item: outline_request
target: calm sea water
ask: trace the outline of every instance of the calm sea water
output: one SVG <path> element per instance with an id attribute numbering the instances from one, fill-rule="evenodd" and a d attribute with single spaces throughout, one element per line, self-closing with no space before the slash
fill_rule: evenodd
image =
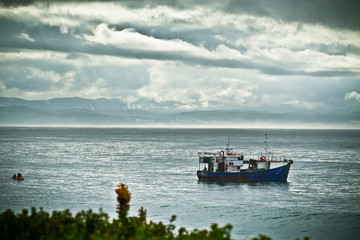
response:
<path id="1" fill-rule="evenodd" d="M 228 223 L 233 225 L 232 235 L 234 239 L 250 239 L 260 234 L 268 235 L 276 239 L 293 239 L 308 236 L 312 239 L 360 239 L 360 130 L 307 130 L 195 129 L 81 128 L 0 128 L 0 210 L 12 209 L 18 212 L 25 208 L 42 207 L 47 211 L 70 209 L 73 213 L 90 208 L 97 211 L 101 208 L 112 217 L 116 217 L 116 196 L 114 191 L 118 183 L 123 182 L 127 184 L 132 195 L 130 215 L 137 215 L 138 210 L 142 205 L 147 211 L 149 220 L 167 223 L 172 215 L 178 215 L 175 225 L 189 228 L 209 228 L 212 222 L 222 226 Z M 259 152 L 264 148 L 264 133 L 268 133 L 268 142 L 272 151 L 280 157 L 287 157 L 295 160 L 286 183 L 251 183 L 223 184 L 198 182 L 196 175 L 198 167 L 197 151 L 218 151 L 224 148 L 229 138 L 231 146 L 238 152 L 249 153 Z M 14 181 L 10 176 L 20 171 L 26 181 Z"/>

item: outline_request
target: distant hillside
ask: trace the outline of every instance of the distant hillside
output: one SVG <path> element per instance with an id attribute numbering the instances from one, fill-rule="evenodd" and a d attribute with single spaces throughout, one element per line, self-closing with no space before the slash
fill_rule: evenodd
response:
<path id="1" fill-rule="evenodd" d="M 171 118 L 182 119 L 199 119 L 197 120 L 206 119 L 216 121 L 225 121 L 233 123 L 237 121 L 252 122 L 275 122 L 279 124 L 296 123 L 306 122 L 309 123 L 318 123 L 322 122 L 330 124 L 333 124 L 341 122 L 346 123 L 347 121 L 351 122 L 351 121 L 360 123 L 360 113 L 353 112 L 346 115 L 327 114 L 303 113 L 290 112 L 286 113 L 261 112 L 257 111 L 240 111 L 218 110 L 212 111 L 194 111 L 184 112 L 168 115 L 167 117 Z"/>
<path id="2" fill-rule="evenodd" d="M 114 115 L 98 113 L 87 109 L 79 109 L 58 111 L 54 112 L 45 111 L 29 107 L 19 106 L 15 106 L 13 107 L 0 107 L 0 125 L 117 125 L 126 124 L 142 120 L 142 116 L 129 116 L 132 114 L 122 115 Z"/>
<path id="3" fill-rule="evenodd" d="M 93 100 L 78 98 L 57 98 L 49 100 L 42 100 L 30 101 L 17 98 L 8 98 L 0 97 L 0 124 L 3 125 L 81 125 L 111 125 L 126 124 L 138 121 L 142 121 L 143 117 L 151 115 L 149 112 L 138 110 L 128 110 L 126 104 L 116 99 L 99 99 Z"/>
<path id="4" fill-rule="evenodd" d="M 0 97 L 0 106 L 24 106 L 33 108 L 37 109 L 50 110 L 57 110 L 80 109 L 90 109 L 96 111 L 118 111 L 127 110 L 127 104 L 123 102 L 118 99 L 104 99 L 104 98 L 93 100 L 89 99 L 85 99 L 77 97 L 71 98 L 56 98 L 48 100 L 25 100 L 18 98 L 8 98 Z"/>
<path id="5" fill-rule="evenodd" d="M 58 98 L 47 100 L 42 100 L 30 101 L 17 98 L 8 98 L 0 97 L 0 125 L 90 125 L 99 126 L 103 125 L 116 126 L 180 126 L 209 127 L 213 126 L 218 127 L 276 127 L 285 128 L 289 127 L 314 128 L 360 128 L 360 113 L 356 112 L 344 114 L 305 112 L 293 112 L 281 113 L 271 112 L 227 110 L 191 111 L 187 111 L 174 113 L 174 110 L 158 112 L 128 109 L 127 104 L 117 99 L 97 99 L 93 100 L 80 98 Z"/>

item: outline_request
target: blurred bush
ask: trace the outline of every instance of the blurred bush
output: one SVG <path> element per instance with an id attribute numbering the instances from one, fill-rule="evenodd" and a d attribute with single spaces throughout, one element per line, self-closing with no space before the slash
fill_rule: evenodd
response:
<path id="1" fill-rule="evenodd" d="M 171 240 L 224 240 L 231 239 L 231 234 L 232 226 L 229 224 L 223 227 L 213 224 L 209 230 L 201 230 L 195 229 L 189 232 L 181 226 L 175 234 L 176 226 L 172 223 L 176 220 L 176 216 L 172 216 L 168 225 L 166 225 L 161 222 L 156 223 L 152 221 L 147 222 L 146 215 L 146 210 L 141 206 L 137 217 L 128 217 L 131 195 L 126 184 L 120 183 L 115 191 L 117 195 L 118 206 L 117 211 L 119 218 L 109 221 L 109 216 L 100 209 L 99 213 L 96 213 L 91 210 L 86 211 L 82 211 L 73 216 L 69 210 L 59 211 L 54 211 L 50 214 L 46 212 L 41 208 L 38 211 L 33 207 L 30 212 L 25 209 L 20 213 L 16 214 L 10 209 L 5 211 L 0 214 L 0 238 L 4 240 L 31 240 L 40 239 L 53 240 L 57 239 L 86 240 L 90 239 L 97 240 L 113 240 L 117 239 L 130 240 L 160 240 L 164 239 Z M 259 234 L 259 238 L 254 238 L 254 240 L 269 240 L 270 238 Z"/>

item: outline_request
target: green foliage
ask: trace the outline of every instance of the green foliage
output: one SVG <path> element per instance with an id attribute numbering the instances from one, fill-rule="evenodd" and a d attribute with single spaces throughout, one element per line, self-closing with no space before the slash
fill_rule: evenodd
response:
<path id="1" fill-rule="evenodd" d="M 273 240 L 271 238 L 264 235 L 262 235 L 260 234 L 258 238 L 254 238 L 251 240 Z"/>
<path id="2" fill-rule="evenodd" d="M 78 212 L 74 217 L 68 209 L 61 211 L 54 211 L 50 214 L 46 212 L 41 208 L 38 211 L 33 207 L 30 212 L 26 209 L 17 214 L 10 209 L 0 213 L 0 235 L 2 240 L 33 240 L 37 239 L 44 240 L 72 239 L 77 240 L 119 240 L 203 240 L 227 240 L 231 239 L 231 235 L 232 225 L 227 225 L 219 228 L 217 224 L 212 225 L 210 230 L 201 230 L 195 229 L 189 232 L 183 227 L 179 228 L 177 233 L 175 233 L 176 227 L 173 223 L 176 219 L 175 215 L 171 217 L 170 222 L 167 226 L 161 222 L 155 223 L 146 219 L 146 210 L 141 206 L 138 217 L 127 217 L 129 207 L 129 203 L 131 196 L 125 184 L 119 184 L 116 190 L 118 203 L 117 212 L 119 215 L 119 219 L 115 219 L 110 222 L 107 214 L 100 209 L 99 213 L 95 213 L 91 210 Z M 252 240 L 271 240 L 271 238 L 261 235 L 259 237 Z"/>
<path id="3" fill-rule="evenodd" d="M 30 215 L 27 210 L 23 210 L 20 214 L 15 214 L 12 210 L 8 210 L 0 214 L 0 236 L 5 240 L 14 240 L 19 239 L 23 240 L 42 239 L 77 239 L 75 240 L 90 239 L 98 240 L 103 239 L 127 239 L 140 240 L 151 239 L 155 240 L 168 239 L 178 240 L 215 239 L 230 239 L 231 226 L 228 225 L 223 228 L 219 228 L 216 224 L 212 225 L 211 230 L 193 230 L 191 233 L 180 227 L 178 235 L 174 232 L 176 228 L 172 223 L 176 218 L 174 215 L 170 220 L 170 224 L 166 225 L 161 222 L 146 221 L 146 212 L 142 207 L 139 211 L 139 217 L 128 217 L 125 222 L 117 219 L 110 222 L 107 214 L 101 212 L 95 213 L 91 211 L 82 211 L 73 216 L 69 210 L 59 211 L 53 211 L 51 215 L 41 209 L 38 211 L 32 207 Z"/>
<path id="4" fill-rule="evenodd" d="M 257 237 L 252 239 L 253 240 L 271 240 L 273 239 L 267 236 L 263 235 L 260 234 L 258 238 Z M 310 240 L 310 238 L 308 237 L 304 237 L 304 240 Z M 300 239 L 295 239 L 298 240 Z"/>

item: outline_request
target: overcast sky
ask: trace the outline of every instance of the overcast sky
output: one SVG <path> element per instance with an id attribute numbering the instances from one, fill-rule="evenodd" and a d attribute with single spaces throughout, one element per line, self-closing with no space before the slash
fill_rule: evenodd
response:
<path id="1" fill-rule="evenodd" d="M 256 1 L 234 0 L 211 1 L 207 0 L 155 1 L 25 1 L 0 0 L 0 97 L 18 97 L 30 100 L 64 97 L 101 98 L 119 98 L 133 108 L 148 109 L 155 106 L 162 107 L 170 106 L 179 110 L 218 109 L 285 111 L 340 112 L 360 111 L 360 1 L 314 0 L 260 0 Z"/>

